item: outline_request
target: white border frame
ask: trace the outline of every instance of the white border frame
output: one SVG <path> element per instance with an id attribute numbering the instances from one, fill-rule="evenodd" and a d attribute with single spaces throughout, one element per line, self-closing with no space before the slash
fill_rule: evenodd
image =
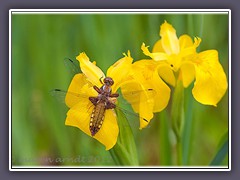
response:
<path id="1" fill-rule="evenodd" d="M 10 9 L 9 12 L 9 170 L 12 171 L 75 171 L 144 171 L 206 171 L 231 171 L 231 10 L 229 9 Z M 11 152 L 12 152 L 11 141 L 11 132 L 12 123 L 11 125 L 12 117 L 11 111 L 12 101 L 12 90 L 11 81 L 12 83 L 11 70 L 12 65 L 11 62 L 12 58 L 11 39 L 11 32 L 12 14 L 104 14 L 102 13 L 109 14 L 171 14 L 228 14 L 229 16 L 229 56 L 229 76 L 228 80 L 229 85 L 228 88 L 229 98 L 228 96 L 229 104 L 229 119 L 228 123 L 229 127 L 229 149 L 228 168 L 224 166 L 175 166 L 137 166 L 126 166 L 122 167 L 114 166 L 95 166 L 97 167 L 89 166 L 80 166 L 82 167 L 74 166 L 12 166 L 11 159 L 12 159 Z"/>

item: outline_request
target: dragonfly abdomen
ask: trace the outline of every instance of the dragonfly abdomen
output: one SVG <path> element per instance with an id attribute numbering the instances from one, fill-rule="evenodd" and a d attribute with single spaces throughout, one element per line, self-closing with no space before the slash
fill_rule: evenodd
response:
<path id="1" fill-rule="evenodd" d="M 106 110 L 105 108 L 105 104 L 103 103 L 98 103 L 94 108 L 92 113 L 89 126 L 92 137 L 93 136 L 99 131 L 102 126 L 104 120 L 105 110 Z"/>

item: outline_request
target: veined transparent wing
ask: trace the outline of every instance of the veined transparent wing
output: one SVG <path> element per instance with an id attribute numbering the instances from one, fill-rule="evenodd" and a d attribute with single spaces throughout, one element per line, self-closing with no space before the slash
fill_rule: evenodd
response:
<path id="1" fill-rule="evenodd" d="M 77 74 L 82 73 L 80 67 L 79 62 L 77 60 L 73 60 L 69 58 L 65 58 L 64 61 L 64 63 L 68 70 L 71 74 L 73 76 Z M 94 84 L 93 84 L 89 81 L 87 81 L 89 85 L 90 83 L 93 87 Z M 87 77 L 83 74 L 81 75 L 85 76 L 86 81 L 87 79 Z"/>
<path id="2" fill-rule="evenodd" d="M 65 103 L 65 99 L 67 95 L 69 97 L 74 100 L 73 101 L 77 103 L 82 100 L 84 99 L 88 99 L 89 97 L 87 94 L 81 93 L 82 94 L 78 93 L 72 92 L 59 89 L 54 89 L 50 91 L 51 95 L 55 97 L 59 102 L 64 103 Z M 130 96 L 134 97 L 132 101 L 131 102 L 132 105 L 139 103 L 141 94 L 142 93 L 148 94 L 149 97 L 153 98 L 155 93 L 156 92 L 152 89 L 147 89 L 149 90 L 142 90 L 130 92 L 126 94 L 125 93 L 125 97 L 130 97 Z M 121 94 L 120 95 L 116 100 L 122 104 L 130 104 Z M 144 103 L 148 103 L 145 101 L 141 102 Z"/>
<path id="3" fill-rule="evenodd" d="M 151 88 L 143 90 L 130 91 L 126 93 L 122 94 L 124 93 L 120 92 L 121 96 L 119 96 L 118 101 L 120 101 L 120 103 L 124 104 L 128 103 L 126 104 L 131 104 L 133 105 L 139 103 L 141 101 L 142 103 L 146 103 L 150 100 L 153 100 L 155 95 L 156 95 L 156 91 L 153 89 L 149 89 Z M 141 98 L 144 96 L 146 98 Z M 130 102 L 127 101 L 130 99 Z"/>
<path id="4" fill-rule="evenodd" d="M 86 94 L 82 94 L 66 91 L 59 89 L 54 89 L 51 91 L 51 95 L 55 97 L 58 101 L 62 103 L 66 103 L 65 100 L 66 96 L 69 96 L 75 104 L 81 101 L 82 100 L 88 100 L 89 96 Z M 116 109 L 117 109 L 124 113 L 128 119 L 134 119 L 135 123 L 132 123 L 131 126 L 138 126 L 139 128 L 139 119 L 141 119 L 147 122 L 148 122 L 147 120 L 135 113 L 129 109 L 129 110 L 119 106 L 120 105 L 116 104 Z M 121 102 L 121 105 L 123 101 L 125 105 L 126 104 L 130 104 L 125 101 L 125 103 L 124 100 L 121 100 L 120 104 Z M 140 93 L 140 91 L 136 92 L 135 93 Z M 122 99 L 121 97 L 119 98 Z M 131 92 L 133 93 L 135 92 Z"/>
<path id="5" fill-rule="evenodd" d="M 66 101 L 65 100 L 67 95 L 70 99 L 71 97 L 72 103 L 72 104 L 76 104 L 82 100 L 87 99 L 90 97 L 86 94 L 82 93 L 81 94 L 67 91 L 59 89 L 54 89 L 50 91 L 50 94 L 56 98 L 60 103 L 65 103 L 66 105 Z"/>
<path id="6" fill-rule="evenodd" d="M 73 60 L 69 58 L 65 58 L 64 61 L 64 63 L 65 65 L 72 75 L 74 75 L 80 73 L 81 73 L 80 66 L 79 67 L 79 62 L 77 60 Z"/>

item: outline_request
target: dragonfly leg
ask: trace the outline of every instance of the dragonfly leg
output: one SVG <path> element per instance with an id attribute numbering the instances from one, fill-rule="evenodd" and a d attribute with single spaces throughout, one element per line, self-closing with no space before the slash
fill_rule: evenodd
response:
<path id="1" fill-rule="evenodd" d="M 107 109 L 112 109 L 116 108 L 116 105 L 113 103 L 109 101 L 108 101 L 105 107 Z"/>
<path id="2" fill-rule="evenodd" d="M 99 79 L 99 81 L 103 84 L 105 83 L 101 80 L 105 77 L 103 76 L 102 75 Z"/>
<path id="3" fill-rule="evenodd" d="M 93 86 L 94 90 L 96 90 L 100 95 L 102 91 L 96 86 Z"/>
<path id="4" fill-rule="evenodd" d="M 120 95 L 117 93 L 112 93 L 114 94 L 110 94 L 109 97 L 115 98 L 113 97 L 118 97 Z"/>
<path id="5" fill-rule="evenodd" d="M 89 97 L 89 99 L 92 103 L 92 104 L 96 106 L 98 101 L 98 98 L 94 97 Z"/>

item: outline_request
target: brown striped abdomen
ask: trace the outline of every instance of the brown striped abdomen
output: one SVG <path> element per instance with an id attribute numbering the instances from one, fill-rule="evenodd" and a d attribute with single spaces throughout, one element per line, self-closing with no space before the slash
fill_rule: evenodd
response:
<path id="1" fill-rule="evenodd" d="M 96 105 L 93 110 L 91 117 L 89 126 L 92 137 L 93 136 L 99 131 L 103 123 L 105 112 L 106 108 L 105 110 L 105 104 L 100 102 L 101 103 L 96 104 Z"/>

